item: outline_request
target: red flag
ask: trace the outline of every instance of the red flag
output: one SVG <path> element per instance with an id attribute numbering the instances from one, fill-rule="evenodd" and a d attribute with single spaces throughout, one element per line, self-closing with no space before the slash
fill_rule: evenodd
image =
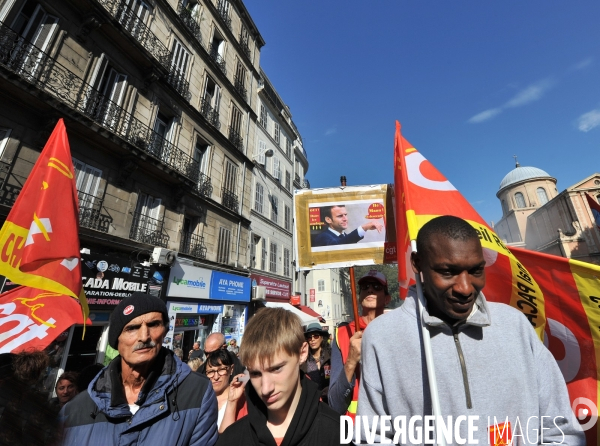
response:
<path id="1" fill-rule="evenodd" d="M 400 128 L 397 123 L 395 151 L 395 188 L 397 204 L 397 226 L 400 231 L 401 219 L 405 222 L 408 235 L 404 240 L 402 232 L 398 232 L 398 239 L 403 240 L 406 249 L 410 249 L 410 240 L 415 240 L 419 229 L 428 221 L 440 215 L 452 215 L 465 219 L 477 230 L 483 247 L 486 261 L 486 284 L 484 292 L 488 300 L 510 304 L 524 313 L 555 357 L 565 378 L 575 414 L 580 415 L 582 410 L 597 414 L 600 386 L 600 353 L 600 290 L 600 267 L 576 261 L 515 248 L 509 250 L 454 186 L 400 134 Z M 408 270 L 407 259 L 399 245 L 398 254 L 399 275 L 402 279 L 402 270 Z M 585 431 L 588 444 L 596 444 L 597 432 L 596 428 Z"/>
<path id="2" fill-rule="evenodd" d="M 0 272 L 14 283 L 79 298 L 82 289 L 78 231 L 79 226 L 78 217 L 79 213 L 77 193 L 73 166 L 64 121 L 60 119 L 39 157 L 9 214 L 0 232 Z"/>
<path id="3" fill-rule="evenodd" d="M 586 194 L 586 195 L 595 223 L 599 230 L 600 228 L 600 204 L 593 198 L 588 194 Z"/>
<path id="4" fill-rule="evenodd" d="M 47 347 L 52 341 L 73 324 L 83 322 L 80 306 L 76 299 L 55 293 L 27 287 L 18 287 L 0 295 L 0 353 L 17 352 L 32 349 L 41 350 Z M 88 319 L 87 323 L 92 323 Z"/>

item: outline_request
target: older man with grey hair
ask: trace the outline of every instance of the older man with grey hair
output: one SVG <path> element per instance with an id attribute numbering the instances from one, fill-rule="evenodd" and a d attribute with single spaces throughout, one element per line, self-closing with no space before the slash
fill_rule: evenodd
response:
<path id="1" fill-rule="evenodd" d="M 207 361 L 211 354 L 221 349 L 225 349 L 226 351 L 227 346 L 224 335 L 220 332 L 216 332 L 211 334 L 206 338 L 204 350 L 205 355 L 206 359 L 203 363 L 198 370 L 198 372 L 203 374 L 205 373 L 206 365 Z M 231 358 L 233 362 L 234 367 L 233 372 L 233 377 L 244 372 L 245 368 L 235 354 L 229 351 L 227 351 Z"/>
<path id="2" fill-rule="evenodd" d="M 81 393 L 62 409 L 61 418 L 64 422 L 63 445 L 104 445 L 108 444 L 193 446 L 212 445 L 217 441 L 217 404 L 215 395 L 208 379 L 195 373 L 169 350 L 161 346 L 169 324 L 166 306 L 160 299 L 137 292 L 124 300 L 114 309 L 110 319 L 108 339 L 109 345 L 119 351 L 119 355 L 92 380 L 88 390 Z"/>

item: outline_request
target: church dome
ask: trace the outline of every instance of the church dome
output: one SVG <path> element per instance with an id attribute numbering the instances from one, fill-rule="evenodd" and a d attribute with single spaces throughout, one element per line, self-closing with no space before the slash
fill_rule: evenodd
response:
<path id="1" fill-rule="evenodd" d="M 499 187 L 499 191 L 500 191 L 510 186 L 527 180 L 540 179 L 551 179 L 555 181 L 556 180 L 546 172 L 538 168 L 534 167 L 525 166 L 525 167 L 518 166 L 508 173 L 502 180 Z"/>

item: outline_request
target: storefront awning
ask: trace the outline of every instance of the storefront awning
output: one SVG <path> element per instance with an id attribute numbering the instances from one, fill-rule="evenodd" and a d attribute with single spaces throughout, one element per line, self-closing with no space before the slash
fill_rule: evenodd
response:
<path id="1" fill-rule="evenodd" d="M 266 302 L 265 305 L 272 308 L 283 308 L 296 314 L 301 320 L 303 325 L 307 325 L 311 323 L 317 323 L 320 321 L 315 317 L 310 315 L 291 305 L 287 303 L 273 302 Z"/>
<path id="2" fill-rule="evenodd" d="M 326 320 L 318 313 L 309 307 L 302 305 L 295 305 L 295 307 L 311 316 L 315 317 L 316 318 L 322 323 L 326 323 Z"/>

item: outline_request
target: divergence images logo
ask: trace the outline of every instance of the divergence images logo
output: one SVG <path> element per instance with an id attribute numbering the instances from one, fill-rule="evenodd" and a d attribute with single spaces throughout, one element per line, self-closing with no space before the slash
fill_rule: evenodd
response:
<path id="1" fill-rule="evenodd" d="M 587 398 L 583 397 L 578 397 L 573 401 L 572 408 L 573 412 L 577 418 L 580 422 L 580 425 L 583 430 L 586 431 L 592 428 L 596 424 L 598 417 L 598 408 L 592 401 Z"/>

